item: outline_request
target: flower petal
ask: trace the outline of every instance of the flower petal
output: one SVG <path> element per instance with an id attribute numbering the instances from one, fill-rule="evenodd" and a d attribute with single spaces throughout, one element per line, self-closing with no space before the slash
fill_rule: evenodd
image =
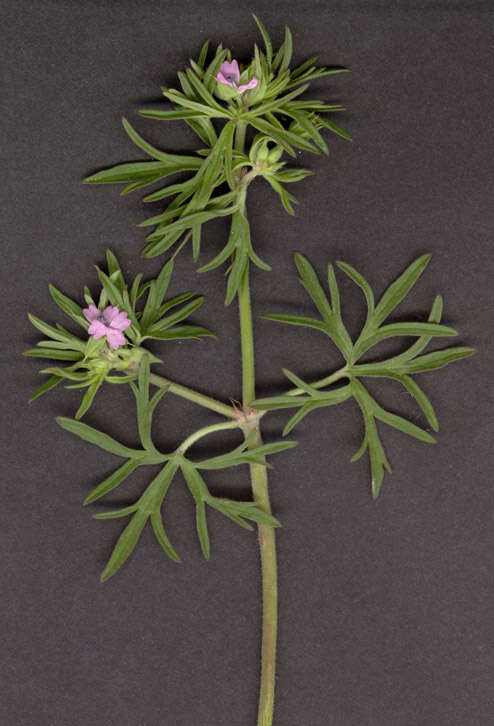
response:
<path id="1" fill-rule="evenodd" d="M 106 324 L 110 324 L 113 320 L 119 313 L 120 312 L 118 307 L 109 305 L 111 306 L 107 306 L 103 312 L 103 317 Z"/>
<path id="2" fill-rule="evenodd" d="M 110 346 L 114 349 L 118 349 L 120 346 L 125 345 L 126 341 L 125 337 L 121 331 L 112 329 L 107 329 L 107 339 Z"/>
<path id="3" fill-rule="evenodd" d="M 106 335 L 108 330 L 106 326 L 98 320 L 92 322 L 87 332 L 96 339 L 98 339 Z"/>
<path id="4" fill-rule="evenodd" d="M 228 86 L 233 87 L 233 83 L 227 80 L 221 72 L 220 71 L 217 75 L 216 80 L 221 83 Z"/>
<path id="5" fill-rule="evenodd" d="M 99 317 L 100 313 L 98 309 L 95 305 L 91 304 L 88 308 L 83 309 L 83 313 L 86 318 L 89 322 L 91 322 Z"/>
<path id="6" fill-rule="evenodd" d="M 112 320 L 110 324 L 110 328 L 122 331 L 126 329 L 131 325 L 131 321 L 129 320 L 125 311 L 121 311 Z"/>
<path id="7" fill-rule="evenodd" d="M 257 78 L 254 76 L 249 83 L 241 85 L 238 88 L 238 92 L 241 93 L 249 89 L 251 89 L 257 86 L 259 82 Z"/>
<path id="8" fill-rule="evenodd" d="M 233 85 L 229 82 L 230 78 L 233 83 L 238 84 L 240 77 L 240 72 L 237 60 L 233 59 L 231 63 L 227 61 L 223 62 L 220 67 L 220 72 L 223 76 L 228 85 Z"/>

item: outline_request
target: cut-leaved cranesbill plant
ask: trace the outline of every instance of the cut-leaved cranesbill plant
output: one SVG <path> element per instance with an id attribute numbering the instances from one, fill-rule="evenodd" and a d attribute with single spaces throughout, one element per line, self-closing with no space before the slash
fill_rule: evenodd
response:
<path id="1" fill-rule="evenodd" d="M 376 426 L 383 423 L 426 442 L 435 441 L 428 431 L 382 407 L 366 387 L 365 378 L 381 377 L 399 381 L 415 399 L 431 429 L 439 428 L 431 402 L 415 380 L 415 374 L 431 371 L 471 354 L 472 348 L 451 347 L 423 353 L 432 338 L 449 338 L 457 332 L 441 323 L 442 299 L 437 296 L 428 319 L 421 322 L 386 322 L 428 264 L 428 254 L 415 260 L 376 302 L 368 281 L 350 265 L 338 261 L 338 267 L 365 293 L 368 315 L 359 337 L 353 341 L 343 322 L 334 267 L 328 269 L 329 298 L 307 259 L 299 254 L 295 260 L 302 280 L 320 315 L 314 318 L 282 314 L 265 315 L 269 320 L 308 327 L 326 334 L 342 353 L 343 366 L 319 380 L 307 383 L 297 374 L 284 370 L 293 387 L 281 395 L 256 399 L 253 326 L 250 287 L 250 263 L 265 271 L 271 270 L 254 247 L 247 215 L 247 191 L 253 180 L 262 179 L 274 189 L 288 213 L 293 214 L 294 198 L 285 186 L 306 177 L 311 171 L 287 165 L 286 159 L 296 158 L 296 150 L 328 153 L 328 145 L 321 132 L 328 130 L 344 138 L 351 138 L 327 116 L 343 109 L 341 105 L 307 97 L 310 81 L 346 70 L 342 67 L 320 68 L 313 57 L 292 69 L 292 35 L 287 28 L 282 46 L 275 52 L 264 25 L 255 17 L 263 39 L 264 51 L 255 46 L 252 57 L 244 66 L 220 45 L 208 59 L 208 43 L 186 70 L 178 73 L 179 88 L 162 88 L 170 108 L 142 110 L 142 116 L 163 121 L 183 120 L 198 135 L 201 145 L 195 154 L 175 154 L 152 147 L 124 118 L 124 128 L 131 139 L 151 160 L 126 163 L 95 173 L 85 180 L 91 184 L 124 183 L 124 194 L 158 182 L 158 186 L 143 199 L 149 203 L 168 199 L 167 207 L 141 224 L 152 228 L 143 255 L 152 258 L 175 249 L 156 279 L 143 283 L 140 273 L 129 286 L 113 253 L 107 252 L 107 272 L 97 270 L 102 289 L 97 301 L 85 287 L 85 309 L 51 286 L 50 290 L 57 305 L 85 330 L 79 338 L 58 325 L 54 328 L 31 315 L 32 324 L 47 338 L 25 354 L 52 359 L 57 363 L 41 371 L 51 377 L 32 395 L 33 399 L 64 380 L 71 387 L 88 389 L 74 419 L 58 418 L 58 424 L 71 433 L 121 459 L 117 468 L 86 496 L 85 504 L 91 504 L 123 484 L 136 469 L 150 465 L 162 467 L 136 501 L 115 511 L 102 511 L 97 518 L 130 517 L 117 542 L 102 575 L 103 581 L 114 575 L 130 556 L 148 520 L 161 547 L 172 560 L 180 559 L 166 532 L 162 516 L 164 500 L 171 484 L 181 477 L 194 500 L 197 532 L 204 557 L 209 558 L 211 546 L 207 522 L 207 509 L 213 509 L 247 530 L 258 527 L 261 561 L 263 602 L 261 671 L 257 726 L 271 726 L 273 721 L 277 632 L 277 571 L 275 533 L 278 521 L 271 512 L 267 475 L 269 457 L 294 446 L 295 442 L 282 439 L 263 443 L 260 428 L 262 418 L 277 409 L 296 408 L 282 434 L 286 435 L 314 409 L 354 400 L 363 414 L 364 440 L 354 460 L 369 451 L 373 497 L 379 494 L 385 470 L 391 471 Z M 229 232 L 223 249 L 198 270 L 202 273 L 225 264 L 227 273 L 226 304 L 239 300 L 243 402 L 231 405 L 153 372 L 162 362 L 145 348 L 146 340 L 200 339 L 211 334 L 207 329 L 184 322 L 204 301 L 191 291 L 166 299 L 176 256 L 190 241 L 194 260 L 200 258 L 202 225 L 218 217 L 230 217 Z M 133 448 L 80 421 L 103 382 L 128 383 L 136 405 L 140 444 Z M 220 415 L 218 422 L 194 431 L 171 451 L 161 452 L 152 435 L 152 419 L 164 394 L 181 396 Z M 241 473 L 245 464 L 250 470 L 252 502 L 213 496 L 207 483 L 217 469 L 228 468 Z M 198 460 L 192 453 L 194 444 L 232 429 L 238 431 L 241 441 L 235 448 Z M 380 341 L 400 336 L 409 346 L 386 360 L 361 361 L 361 357 Z M 223 400 L 236 400 L 236 392 L 227 391 Z"/>

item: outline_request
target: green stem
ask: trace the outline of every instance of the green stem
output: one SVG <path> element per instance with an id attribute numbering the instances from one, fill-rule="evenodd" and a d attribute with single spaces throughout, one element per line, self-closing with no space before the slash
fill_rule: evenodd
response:
<path id="1" fill-rule="evenodd" d="M 254 350 L 253 331 L 248 266 L 240 285 L 238 294 L 239 302 L 240 329 L 241 337 L 242 367 L 242 397 L 244 409 L 255 399 L 255 373 Z"/>
<path id="2" fill-rule="evenodd" d="M 177 454 L 183 454 L 197 441 L 205 436 L 219 431 L 237 428 L 240 426 L 237 420 L 228 422 L 216 424 L 201 428 L 192 434 L 184 440 L 177 450 Z"/>
<path id="3" fill-rule="evenodd" d="M 235 145 L 235 149 L 238 151 L 243 152 L 247 125 L 247 122 L 242 120 L 238 120 L 236 126 Z"/>
<path id="4" fill-rule="evenodd" d="M 262 575 L 262 594 L 263 598 L 261 664 L 261 675 L 257 726 L 271 726 L 273 721 L 277 629 L 277 570 L 275 532 L 274 527 L 259 524 L 258 529 Z M 254 345 L 248 270 L 248 267 L 239 289 L 239 306 L 242 352 L 242 382 L 244 411 L 255 397 Z M 271 513 L 268 489 L 267 468 L 259 464 L 250 464 L 250 473 L 254 499 L 264 511 Z M 262 444 L 258 421 L 255 426 L 256 434 L 251 443 L 250 449 Z"/>
<path id="5" fill-rule="evenodd" d="M 156 386 L 160 387 L 169 386 L 170 392 L 216 412 L 230 419 L 236 419 L 236 415 L 233 408 L 213 398 L 182 385 L 176 383 L 166 378 L 156 374 L 151 373 L 149 377 L 150 382 Z"/>

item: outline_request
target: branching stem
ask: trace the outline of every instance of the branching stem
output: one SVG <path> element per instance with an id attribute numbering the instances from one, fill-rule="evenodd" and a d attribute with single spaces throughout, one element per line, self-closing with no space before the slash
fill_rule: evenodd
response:
<path id="1" fill-rule="evenodd" d="M 273 718 L 277 629 L 277 569 L 275 535 L 274 527 L 259 524 L 258 531 L 261 560 L 263 609 L 262 622 L 261 677 L 258 716 L 258 726 L 271 726 Z M 255 396 L 255 376 L 253 330 L 248 270 L 247 269 L 239 289 L 239 306 L 242 352 L 242 377 L 243 403 L 245 411 Z M 267 471 L 265 465 L 251 464 L 250 471 L 253 495 L 254 499 L 265 512 L 271 513 L 268 490 Z M 256 434 L 250 444 L 250 448 L 260 446 L 262 442 L 258 420 L 255 425 Z"/>

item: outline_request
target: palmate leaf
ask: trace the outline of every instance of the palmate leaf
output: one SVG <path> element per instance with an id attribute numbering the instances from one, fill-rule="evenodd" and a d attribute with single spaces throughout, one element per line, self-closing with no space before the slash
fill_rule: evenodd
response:
<path id="1" fill-rule="evenodd" d="M 56 419 L 60 426 L 87 442 L 126 460 L 90 492 L 84 501 L 85 505 L 95 502 L 122 484 L 138 467 L 162 463 L 161 469 L 134 504 L 117 509 L 98 513 L 95 518 L 100 519 L 131 518 L 119 537 L 101 577 L 102 582 L 108 579 L 118 571 L 131 555 L 148 520 L 163 551 L 173 560 L 179 562 L 180 558 L 169 539 L 162 520 L 162 506 L 176 472 L 180 467 L 196 505 L 196 526 L 203 553 L 207 560 L 210 555 L 210 542 L 206 517 L 206 505 L 213 507 L 246 529 L 252 529 L 249 521 L 266 526 L 279 526 L 279 522 L 268 512 L 264 512 L 255 502 L 239 502 L 211 495 L 198 469 L 217 469 L 253 463 L 266 464 L 264 457 L 292 447 L 294 442 L 285 441 L 275 442 L 251 448 L 252 436 L 248 436 L 239 446 L 223 455 L 195 463 L 185 459 L 182 452 L 183 444 L 170 454 L 161 454 L 153 443 L 151 432 L 152 415 L 157 404 L 166 391 L 166 387 L 157 391 L 150 399 L 150 354 L 142 356 L 137 378 L 137 384 L 131 383 L 136 402 L 139 435 L 143 448 L 137 449 L 122 444 L 101 431 L 75 420 L 64 418 Z"/>
<path id="2" fill-rule="evenodd" d="M 415 374 L 435 370 L 472 354 L 474 349 L 466 347 L 454 347 L 423 354 L 424 350 L 434 337 L 451 337 L 457 334 L 455 330 L 440 323 L 443 305 L 441 296 L 436 296 L 427 322 L 384 323 L 416 283 L 429 261 L 431 255 L 423 255 L 413 262 L 383 294 L 377 305 L 370 285 L 360 273 L 346 263 L 338 262 L 338 266 L 364 293 L 367 304 L 367 317 L 362 330 L 356 341 L 352 342 L 341 317 L 340 296 L 333 266 L 328 267 L 329 299 L 310 263 L 301 255 L 296 255 L 296 264 L 303 284 L 321 317 L 320 319 L 284 314 L 270 314 L 262 317 L 273 321 L 311 328 L 326 333 L 338 347 L 346 363 L 337 373 L 313 384 L 308 384 L 295 374 L 285 370 L 285 374 L 296 388 L 286 394 L 254 401 L 252 405 L 261 410 L 272 410 L 288 408 L 298 408 L 285 427 L 283 435 L 287 434 L 307 415 L 315 409 L 340 403 L 352 397 L 357 401 L 363 417 L 365 432 L 363 443 L 352 461 L 356 461 L 368 450 L 371 464 L 373 497 L 378 497 L 385 471 L 391 470 L 380 440 L 376 420 L 424 442 L 433 443 L 434 439 L 428 432 L 409 421 L 382 408 L 363 385 L 362 380 L 367 377 L 382 377 L 397 381 L 410 393 L 433 430 L 438 431 L 438 421 L 432 405 L 427 395 L 411 376 Z M 417 340 L 401 353 L 379 362 L 359 363 L 359 358 L 375 344 L 394 337 L 413 337 Z M 324 387 L 346 378 L 349 383 L 330 388 Z"/>

